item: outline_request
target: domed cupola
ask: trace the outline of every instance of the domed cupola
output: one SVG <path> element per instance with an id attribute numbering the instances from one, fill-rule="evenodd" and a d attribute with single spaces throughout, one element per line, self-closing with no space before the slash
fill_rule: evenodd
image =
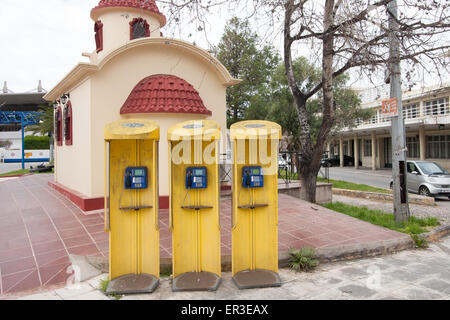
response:
<path id="1" fill-rule="evenodd" d="M 94 32 L 95 30 L 96 51 L 99 56 L 118 48 L 136 39 L 143 38 L 152 38 L 161 37 L 161 33 L 160 29 L 166 24 L 166 18 L 159 10 L 154 0 L 101 0 L 97 6 L 91 10 L 91 18 L 95 21 Z"/>

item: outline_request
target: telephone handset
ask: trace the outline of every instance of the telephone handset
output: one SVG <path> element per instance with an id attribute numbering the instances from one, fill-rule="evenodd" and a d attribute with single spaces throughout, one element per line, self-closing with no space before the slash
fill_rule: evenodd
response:
<path id="1" fill-rule="evenodd" d="M 242 173 L 242 186 L 245 188 L 259 188 L 264 187 L 264 182 L 262 168 L 257 166 L 255 167 L 244 167 Z"/>
<path id="2" fill-rule="evenodd" d="M 190 189 L 192 186 L 192 179 L 193 181 L 192 176 L 193 174 L 191 170 L 188 170 L 187 174 L 187 178 L 186 189 Z"/>
<path id="3" fill-rule="evenodd" d="M 125 189 L 128 190 L 146 189 L 148 186 L 148 172 L 147 167 L 130 167 L 126 169 L 125 174 Z"/>
<path id="4" fill-rule="evenodd" d="M 131 189 L 131 180 L 132 178 L 131 171 L 127 171 L 126 173 L 125 182 L 125 188 L 127 189 Z"/>
<path id="5" fill-rule="evenodd" d="M 190 167 L 186 169 L 186 189 L 203 189 L 207 188 L 207 168 L 205 167 Z"/>

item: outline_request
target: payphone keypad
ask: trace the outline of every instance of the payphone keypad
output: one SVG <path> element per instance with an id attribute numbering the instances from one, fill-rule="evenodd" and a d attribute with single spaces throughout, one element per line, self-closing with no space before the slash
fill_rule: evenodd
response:
<path id="1" fill-rule="evenodd" d="M 125 174 L 125 189 L 130 190 L 142 189 L 146 189 L 148 186 L 148 171 L 146 167 L 130 167 L 126 169 Z"/>
<path id="2" fill-rule="evenodd" d="M 255 167 L 244 167 L 242 173 L 242 187 L 247 188 L 259 188 L 264 187 L 264 183 L 263 174 L 262 168 L 258 166 L 253 166 Z"/>
<path id="3" fill-rule="evenodd" d="M 186 169 L 186 189 L 203 189 L 207 188 L 207 168 L 205 167 L 191 167 Z"/>

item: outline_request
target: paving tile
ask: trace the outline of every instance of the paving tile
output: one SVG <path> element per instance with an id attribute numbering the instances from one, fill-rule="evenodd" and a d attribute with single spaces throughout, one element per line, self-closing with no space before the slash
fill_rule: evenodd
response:
<path id="1" fill-rule="evenodd" d="M 56 284 L 65 283 L 70 276 L 72 274 L 68 272 L 69 265 L 70 267 L 71 265 L 70 261 L 69 263 L 58 264 L 54 264 L 47 266 L 39 268 L 39 273 L 41 277 L 42 284 L 43 286 Z"/>
<path id="2" fill-rule="evenodd" d="M 313 236 L 314 234 L 313 232 L 309 231 L 306 229 L 296 229 L 298 230 L 294 230 L 287 232 L 291 235 L 298 239 L 304 239 Z"/>
<path id="3" fill-rule="evenodd" d="M 50 265 L 56 265 L 70 262 L 70 260 L 65 249 L 61 250 L 55 251 L 53 251 L 35 256 L 37 263 L 38 267 L 42 267 Z"/>
<path id="4" fill-rule="evenodd" d="M 57 231 L 53 231 L 51 232 L 38 233 L 31 235 L 30 234 L 30 239 L 33 245 L 41 244 L 51 242 L 59 241 L 60 239 L 59 235 L 55 232 Z"/>
<path id="5" fill-rule="evenodd" d="M 108 251 L 109 249 L 109 241 L 105 241 L 101 242 L 97 242 L 96 245 L 102 252 L 104 251 Z"/>
<path id="6" fill-rule="evenodd" d="M 52 292 L 45 292 L 27 296 L 20 298 L 16 299 L 18 300 L 22 300 L 39 301 L 45 301 L 58 300 L 62 300 L 62 298 L 60 297 L 55 293 L 51 291 Z"/>
<path id="7" fill-rule="evenodd" d="M 84 294 L 78 295 L 77 296 L 68 298 L 67 300 L 110 300 L 108 297 L 98 290 L 95 290 Z"/>
<path id="8" fill-rule="evenodd" d="M 84 236 L 88 236 L 88 234 L 84 228 L 80 226 L 81 227 L 79 227 L 72 229 L 59 230 L 58 232 L 62 239 L 67 239 L 75 237 Z"/>
<path id="9" fill-rule="evenodd" d="M 88 231 L 88 232 L 93 233 L 98 233 L 104 231 L 104 224 L 102 224 L 104 223 L 100 224 L 85 226 Z"/>
<path id="10" fill-rule="evenodd" d="M 57 241 L 53 241 L 35 244 L 33 242 L 33 249 L 35 253 L 36 256 L 51 252 L 62 250 L 64 249 L 64 246 L 61 240 L 55 240 Z"/>
<path id="11" fill-rule="evenodd" d="M 67 287 L 55 290 L 55 293 L 63 299 L 65 300 L 71 298 L 79 296 L 86 293 L 94 291 L 94 289 L 87 283 L 79 283 L 71 286 L 67 286 Z"/>
<path id="12" fill-rule="evenodd" d="M 71 254 L 88 256 L 98 254 L 100 254 L 99 250 L 97 249 L 96 245 L 93 244 L 91 245 L 78 246 L 76 247 L 68 248 L 69 253 Z"/>
<path id="13" fill-rule="evenodd" d="M 4 276 L 24 271 L 34 269 L 36 269 L 36 264 L 34 258 L 35 257 L 28 257 L 26 258 L 22 258 L 5 262 L 1 263 L 0 264 L 0 268 L 2 272 L 2 276 Z"/>
<path id="14" fill-rule="evenodd" d="M 90 235 L 96 242 L 100 242 L 109 241 L 109 233 L 102 231 L 104 232 L 90 234 Z"/>
<path id="15" fill-rule="evenodd" d="M 25 248 L 30 246 L 30 241 L 28 236 L 26 235 L 25 237 L 14 239 L 15 238 L 12 239 L 0 240 L 0 251 L 7 251 L 17 249 Z"/>
<path id="16" fill-rule="evenodd" d="M 85 245 L 93 244 L 92 238 L 87 235 L 84 235 L 76 237 L 63 239 L 63 241 L 66 247 L 68 248 L 80 246 Z"/>
<path id="17" fill-rule="evenodd" d="M 24 291 L 39 287 L 41 284 L 39 278 L 38 272 L 35 268 L 35 270 L 31 270 L 17 273 L 10 275 L 2 276 L 3 293 L 5 294 L 7 293 Z"/>
<path id="18" fill-rule="evenodd" d="M 0 251 L 0 263 L 18 259 L 17 258 L 17 257 L 21 257 L 25 258 L 34 256 L 32 250 L 30 246 L 26 247 L 17 249 L 13 249 L 6 251 Z"/>

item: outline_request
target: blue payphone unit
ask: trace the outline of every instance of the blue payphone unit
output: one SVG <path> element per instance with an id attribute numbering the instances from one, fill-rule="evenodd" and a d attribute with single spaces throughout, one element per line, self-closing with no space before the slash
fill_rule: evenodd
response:
<path id="1" fill-rule="evenodd" d="M 207 188 L 207 168 L 205 167 L 190 167 L 186 169 L 186 189 L 203 189 Z"/>
<path id="2" fill-rule="evenodd" d="M 127 190 L 131 190 L 146 189 L 148 186 L 148 172 L 147 167 L 130 167 L 126 169 L 125 174 L 125 189 Z"/>
<path id="3" fill-rule="evenodd" d="M 243 167 L 242 176 L 242 187 L 245 188 L 260 188 L 264 187 L 264 183 L 262 167 L 257 166 L 254 166 L 250 167 Z"/>

